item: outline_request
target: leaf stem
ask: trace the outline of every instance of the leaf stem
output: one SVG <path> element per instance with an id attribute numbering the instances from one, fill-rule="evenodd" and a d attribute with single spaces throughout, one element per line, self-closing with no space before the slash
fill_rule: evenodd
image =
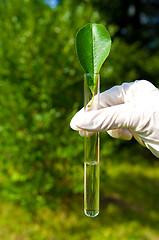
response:
<path id="1" fill-rule="evenodd" d="M 90 107 L 91 107 L 92 103 L 93 105 L 94 97 L 94 92 L 93 92 L 91 101 L 89 105 L 87 106 Z"/>

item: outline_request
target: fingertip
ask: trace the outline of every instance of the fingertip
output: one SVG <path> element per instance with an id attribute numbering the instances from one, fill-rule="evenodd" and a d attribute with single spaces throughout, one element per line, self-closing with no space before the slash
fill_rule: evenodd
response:
<path id="1" fill-rule="evenodd" d="M 110 136 L 114 138 L 118 138 L 124 140 L 131 140 L 132 138 L 132 134 L 130 130 L 125 128 L 120 128 L 122 129 L 115 129 L 107 131 L 107 132 Z"/>
<path id="2" fill-rule="evenodd" d="M 79 130 L 79 135 L 83 137 L 86 137 L 84 136 L 89 137 L 91 136 L 95 133 L 90 131 Z"/>
<path id="3" fill-rule="evenodd" d="M 73 117 L 70 123 L 70 126 L 72 129 L 78 131 L 76 130 L 80 130 L 81 129 L 77 127 L 76 122 L 74 118 L 75 117 Z"/>
<path id="4" fill-rule="evenodd" d="M 85 131 L 81 130 L 79 130 L 79 135 L 83 137 L 85 136 Z"/>

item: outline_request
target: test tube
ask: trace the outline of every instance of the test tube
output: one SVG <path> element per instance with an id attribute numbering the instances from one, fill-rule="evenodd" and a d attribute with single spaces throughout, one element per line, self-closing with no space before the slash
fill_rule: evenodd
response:
<path id="1" fill-rule="evenodd" d="M 92 136 L 88 136 L 87 132 L 85 132 L 84 143 L 84 213 L 89 217 L 96 217 L 99 213 L 99 199 L 100 191 L 99 187 L 100 179 L 100 165 L 99 167 L 100 159 L 100 137 L 98 132 L 95 132 Z M 89 111 L 91 109 L 93 103 L 93 108 L 94 109 L 98 109 L 99 105 L 100 82 L 100 75 L 98 74 L 92 74 L 88 73 L 84 75 L 84 107 L 85 111 Z M 94 96 L 95 98 L 95 105 L 94 102 Z"/>

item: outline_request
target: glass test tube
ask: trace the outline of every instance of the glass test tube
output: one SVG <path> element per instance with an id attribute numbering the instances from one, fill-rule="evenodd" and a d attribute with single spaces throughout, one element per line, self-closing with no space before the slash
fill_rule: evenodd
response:
<path id="1" fill-rule="evenodd" d="M 99 213 L 99 195 L 100 169 L 99 165 L 100 159 L 100 140 L 99 133 L 97 132 L 90 136 L 87 136 L 87 132 L 85 132 L 84 143 L 84 213 L 89 217 L 96 217 Z M 84 75 L 84 107 L 85 111 L 89 111 L 90 110 L 94 100 L 94 95 L 96 99 L 95 101 L 96 105 L 95 107 L 93 104 L 93 109 L 98 109 L 99 100 L 100 86 L 100 75 L 98 74 L 89 74 L 89 73 Z M 92 83 L 95 83 L 94 87 L 88 87 L 93 85 L 92 84 Z"/>

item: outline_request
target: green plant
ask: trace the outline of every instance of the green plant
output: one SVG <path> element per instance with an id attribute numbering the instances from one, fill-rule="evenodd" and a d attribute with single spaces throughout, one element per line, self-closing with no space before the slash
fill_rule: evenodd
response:
<path id="1" fill-rule="evenodd" d="M 106 59 L 109 54 L 111 46 L 111 39 L 109 34 L 105 27 L 99 24 L 93 24 L 87 23 L 83 28 L 78 31 L 76 38 L 76 45 L 77 55 L 81 65 L 85 73 L 91 73 L 89 74 L 99 73 L 100 70 L 102 65 Z M 92 93 L 92 100 L 89 106 L 93 103 L 94 95 L 94 91 L 96 87 L 97 81 L 97 79 L 92 77 L 90 82 L 88 84 L 90 89 Z"/>

